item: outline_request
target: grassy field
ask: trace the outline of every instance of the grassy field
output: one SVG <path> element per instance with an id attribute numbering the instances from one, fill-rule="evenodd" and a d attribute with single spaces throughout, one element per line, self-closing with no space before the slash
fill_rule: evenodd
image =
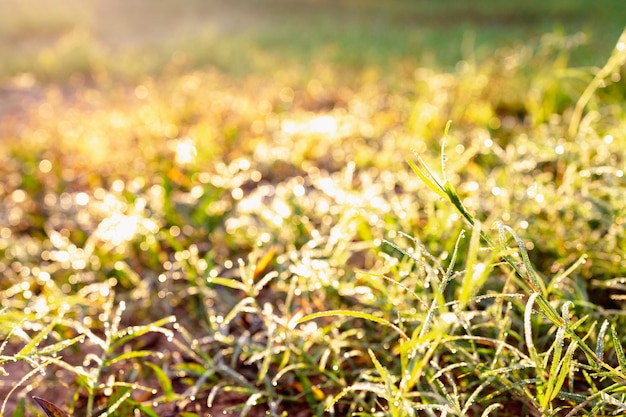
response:
<path id="1" fill-rule="evenodd" d="M 0 259 L 0 416 L 120 416 L 510 416 L 620 415 L 626 411 L 626 309 L 626 211 L 624 167 L 626 156 L 626 38 L 622 1 L 491 1 L 358 1 L 92 1 L 0 0 Z"/>
<path id="2" fill-rule="evenodd" d="M 534 43 L 547 32 L 585 33 L 584 44 L 572 52 L 573 66 L 599 65 L 607 56 L 623 28 L 624 13 L 621 1 L 603 0 L 592 3 L 576 0 L 529 1 L 522 6 L 511 0 L 496 2 L 481 0 L 470 3 L 459 1 L 434 2 L 426 0 L 377 2 L 368 0 L 354 1 L 303 0 L 296 3 L 288 0 L 234 0 L 189 0 L 177 3 L 162 1 L 136 0 L 132 2 L 96 0 L 87 4 L 77 0 L 54 2 L 47 0 L 3 0 L 0 4 L 0 49 L 2 55 L 0 74 L 11 75 L 27 72 L 34 73 L 40 80 L 63 81 L 78 73 L 85 77 L 109 76 L 135 80 L 141 76 L 159 74 L 168 67 L 177 74 L 186 70 L 214 66 L 230 74 L 273 73 L 279 68 L 294 67 L 303 78 L 310 77 L 312 68 L 331 64 L 346 69 L 373 67 L 397 74 L 400 69 L 411 71 L 417 66 L 450 68 L 462 59 L 483 59 L 492 55 L 497 47 Z"/>

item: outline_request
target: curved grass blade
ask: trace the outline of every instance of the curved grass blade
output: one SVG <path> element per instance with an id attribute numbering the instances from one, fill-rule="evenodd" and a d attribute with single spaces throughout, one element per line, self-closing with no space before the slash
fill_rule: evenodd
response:
<path id="1" fill-rule="evenodd" d="M 110 366 L 118 362 L 130 359 L 143 358 L 154 356 L 158 358 L 162 357 L 162 352 L 156 352 L 145 350 L 140 350 L 138 351 L 129 351 L 109 359 L 104 362 L 104 366 Z"/>
<path id="2" fill-rule="evenodd" d="M 570 138 L 574 139 L 579 129 L 584 110 L 596 91 L 604 85 L 605 80 L 618 71 L 626 62 L 626 28 L 622 33 L 616 45 L 612 54 L 607 62 L 601 70 L 597 72 L 595 76 L 583 92 L 577 102 L 571 117 L 568 132 Z"/>
<path id="3" fill-rule="evenodd" d="M 145 364 L 152 369 L 165 395 L 166 401 L 172 401 L 175 399 L 175 395 L 171 380 L 166 373 L 162 368 L 150 362 L 146 362 Z"/>
<path id="4" fill-rule="evenodd" d="M 168 338 L 173 336 L 173 332 L 163 326 L 176 322 L 176 316 L 169 316 L 162 319 L 158 320 L 146 325 L 129 327 L 115 336 L 120 337 L 111 344 L 109 351 L 113 351 L 130 341 L 135 339 L 147 333 L 153 332 L 162 333 Z"/>
<path id="5" fill-rule="evenodd" d="M 405 332 L 395 325 L 387 320 L 375 316 L 371 314 L 349 310 L 329 310 L 329 311 L 314 313 L 307 315 L 297 320 L 298 325 L 299 324 L 318 318 L 326 317 L 343 316 L 359 318 L 378 323 L 393 329 L 407 342 L 409 339 Z"/>

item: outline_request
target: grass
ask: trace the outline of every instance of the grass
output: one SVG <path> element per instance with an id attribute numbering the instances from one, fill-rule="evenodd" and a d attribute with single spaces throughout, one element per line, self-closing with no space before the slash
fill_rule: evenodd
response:
<path id="1" fill-rule="evenodd" d="M 284 0 L 264 0 L 259 2 L 214 0 L 210 1 L 189 0 L 181 4 L 141 0 L 130 4 L 123 2 L 96 2 L 91 6 L 71 0 L 55 5 L 46 0 L 29 0 L 18 2 L 8 0 L 1 5 L 0 45 L 2 52 L 0 75 L 9 76 L 25 72 L 34 73 L 38 79 L 52 82 L 75 78 L 113 77 L 117 79 L 136 81 L 146 74 L 156 75 L 166 66 L 177 73 L 211 65 L 229 73 L 244 76 L 250 73 L 274 73 L 278 62 L 284 67 L 295 67 L 298 75 L 305 79 L 315 75 L 308 70 L 331 63 L 345 72 L 354 68 L 372 67 L 384 72 L 411 72 L 416 66 L 451 68 L 461 59 L 483 59 L 500 47 L 535 40 L 544 34 L 559 31 L 566 34 L 584 32 L 588 41 L 570 54 L 575 67 L 595 65 L 604 60 L 623 28 L 622 3 L 616 0 L 601 0 L 591 5 L 581 1 L 526 2 L 523 7 L 511 0 L 494 3 L 487 0 L 475 1 L 469 9 L 465 2 L 391 1 L 383 4 L 371 1 L 333 3 L 307 0 L 295 4 Z"/>
<path id="2" fill-rule="evenodd" d="M 468 10 L 464 3 L 392 2 L 388 5 L 308 2 L 297 8 L 287 2 L 250 3 L 190 2 L 177 8 L 158 2 L 149 12 L 153 23 L 170 25 L 168 31 L 132 29 L 147 9 L 123 3 L 119 20 L 105 7 L 97 16 L 81 2 L 43 18 L 27 6 L 46 4 L 31 0 L 2 31 L 0 42 L 15 44 L 1 67 L 4 103 L 0 111 L 0 329 L 0 416 L 37 415 L 40 406 L 48 416 L 167 416 L 233 415 L 496 416 L 618 415 L 625 409 L 624 231 L 624 35 L 615 2 L 530 2 L 519 12 L 507 1 Z M 220 30 L 205 30 L 200 16 L 219 13 Z M 523 33 L 538 34 L 523 44 L 514 41 Z M 586 16 L 606 16 L 601 28 Z M 553 13 L 566 34 L 555 32 Z M 439 28 L 447 22 L 455 23 L 443 36 Z M 585 37 L 570 31 L 588 28 Z M 248 30 L 233 35 L 244 22 Z"/>

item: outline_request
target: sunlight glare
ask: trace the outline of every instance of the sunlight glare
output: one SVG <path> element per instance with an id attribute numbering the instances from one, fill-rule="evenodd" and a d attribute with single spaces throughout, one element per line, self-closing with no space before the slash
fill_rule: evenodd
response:
<path id="1" fill-rule="evenodd" d="M 117 246 L 132 239 L 137 234 L 140 219 L 137 215 L 129 216 L 117 213 L 114 213 L 111 217 L 105 218 L 98 226 L 95 232 L 95 236 L 99 239 Z"/>
<path id="2" fill-rule="evenodd" d="M 191 138 L 185 138 L 180 140 L 176 141 L 175 146 L 175 160 L 177 164 L 184 165 L 188 165 L 194 163 L 196 159 L 197 155 L 197 150 L 195 145 Z"/>
<path id="3" fill-rule="evenodd" d="M 330 115 L 322 115 L 320 116 L 314 117 L 308 120 L 299 121 L 291 119 L 292 120 L 286 120 L 282 122 L 281 128 L 283 132 L 289 135 L 296 135 L 300 134 L 305 135 L 323 135 L 329 138 L 335 138 L 338 133 L 338 122 L 336 118 Z"/>

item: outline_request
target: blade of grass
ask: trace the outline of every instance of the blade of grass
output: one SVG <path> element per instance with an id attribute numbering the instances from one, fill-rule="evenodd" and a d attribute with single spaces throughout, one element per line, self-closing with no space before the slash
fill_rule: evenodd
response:
<path id="1" fill-rule="evenodd" d="M 176 319 L 175 316 L 169 316 L 162 319 L 158 320 L 146 325 L 138 326 L 134 326 L 121 331 L 116 336 L 116 341 L 109 346 L 109 351 L 113 351 L 122 346 L 128 342 L 148 333 L 153 332 L 163 333 L 167 337 L 169 338 L 173 336 L 173 332 L 170 330 L 163 327 L 167 324 L 175 323 Z"/>
<path id="2" fill-rule="evenodd" d="M 81 335 L 70 339 L 64 340 L 51 345 L 45 347 L 37 351 L 37 355 L 51 355 L 57 353 L 66 348 L 76 343 L 81 343 L 85 340 L 85 335 Z"/>
<path id="3" fill-rule="evenodd" d="M 172 401 L 175 399 L 175 395 L 171 380 L 167 375 L 163 369 L 155 364 L 148 362 L 144 364 L 152 369 L 162 389 L 164 394 L 167 401 Z"/>
<path id="4" fill-rule="evenodd" d="M 604 340 L 608 329 L 610 324 L 608 320 L 605 320 L 601 326 L 601 327 L 598 334 L 596 348 L 596 353 L 597 357 L 601 360 L 603 360 L 604 356 L 604 344 L 605 344 Z"/>
<path id="5" fill-rule="evenodd" d="M 610 327 L 611 332 L 611 336 L 613 343 L 619 366 L 619 367 L 622 372 L 626 371 L 626 357 L 618 335 L 613 324 Z"/>
<path id="6" fill-rule="evenodd" d="M 461 288 L 458 297 L 458 308 L 463 311 L 473 295 L 479 290 L 483 280 L 482 277 L 486 278 L 485 269 L 484 267 L 482 271 L 476 271 L 477 265 L 478 254 L 480 243 L 480 237 L 481 223 L 476 221 L 472 229 L 465 267 L 465 275 L 461 282 Z"/>
<path id="7" fill-rule="evenodd" d="M 34 336 L 29 343 L 24 346 L 16 355 L 18 357 L 26 356 L 31 354 L 35 352 L 40 343 L 45 339 L 58 323 L 58 321 L 54 320 L 43 329 Z"/>
<path id="8" fill-rule="evenodd" d="M 116 363 L 126 360 L 130 359 L 143 358 L 154 356 L 158 358 L 162 357 L 162 352 L 157 352 L 145 350 L 140 351 L 131 351 L 125 352 L 117 356 L 112 357 L 104 362 L 104 366 L 110 366 Z"/>
<path id="9" fill-rule="evenodd" d="M 553 400 L 561 393 L 561 389 L 567 376 L 570 371 L 570 367 L 572 360 L 574 354 L 577 347 L 578 347 L 575 341 L 572 341 L 568 347 L 562 362 L 560 366 L 560 371 L 557 379 L 554 384 L 553 392 L 551 400 Z"/>
<path id="10" fill-rule="evenodd" d="M 69 417 L 69 415 L 62 410 L 51 402 L 42 398 L 38 397 L 32 397 L 35 402 L 42 408 L 48 417 Z"/>
<path id="11" fill-rule="evenodd" d="M 609 59 L 601 70 L 597 72 L 592 81 L 587 86 L 578 100 L 571 117 L 568 132 L 570 138 L 574 139 L 578 131 L 582 117 L 583 111 L 597 89 L 602 87 L 606 79 L 621 68 L 626 62 L 626 29 L 624 29 Z"/>
<path id="12" fill-rule="evenodd" d="M 313 313 L 300 318 L 295 322 L 298 324 L 304 323 L 304 322 L 319 318 L 328 317 L 342 316 L 359 318 L 374 322 L 391 328 L 397 332 L 404 340 L 408 341 L 409 339 L 405 332 L 395 325 L 387 320 L 368 313 L 359 312 L 351 310 L 330 310 L 328 311 Z"/>
<path id="13" fill-rule="evenodd" d="M 548 376 L 548 380 L 545 385 L 545 389 L 540 398 L 540 404 L 543 411 L 547 410 L 550 402 L 558 392 L 555 386 L 556 381 L 559 376 L 560 366 L 562 365 L 561 358 L 565 332 L 565 327 L 560 327 L 557 331 L 556 337 L 553 343 L 553 348 L 552 362 Z M 541 368 L 538 372 L 542 372 Z"/>

